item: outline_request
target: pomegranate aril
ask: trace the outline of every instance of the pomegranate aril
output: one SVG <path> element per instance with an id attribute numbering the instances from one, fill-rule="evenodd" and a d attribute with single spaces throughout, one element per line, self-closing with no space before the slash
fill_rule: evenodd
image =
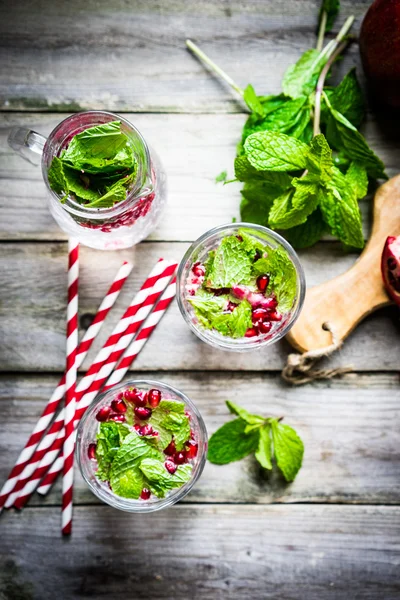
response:
<path id="1" fill-rule="evenodd" d="M 269 282 L 269 276 L 266 274 L 262 274 L 264 275 L 260 275 L 257 279 L 257 286 L 260 291 L 264 293 L 268 286 Z"/>
<path id="2" fill-rule="evenodd" d="M 272 323 L 268 321 L 260 321 L 258 324 L 258 329 L 261 334 L 265 334 L 269 332 L 270 331 L 272 327 Z"/>
<path id="3" fill-rule="evenodd" d="M 198 444 L 193 442 L 189 441 L 186 446 L 186 455 L 187 459 L 192 459 L 196 457 L 198 452 Z"/>
<path id="4" fill-rule="evenodd" d="M 270 311 L 268 317 L 271 321 L 281 321 L 282 319 L 282 314 L 277 311 Z"/>
<path id="5" fill-rule="evenodd" d="M 245 334 L 245 337 L 249 338 L 254 337 L 258 335 L 257 330 L 253 327 L 248 329 Z"/>
<path id="6" fill-rule="evenodd" d="M 125 393 L 125 399 L 133 403 L 137 406 L 145 406 L 147 402 L 146 397 L 146 395 L 138 390 L 134 389 L 135 390 L 127 390 Z"/>
<path id="7" fill-rule="evenodd" d="M 198 277 L 201 277 L 205 275 L 205 269 L 203 265 L 199 262 L 198 262 L 193 265 L 192 270 L 193 274 Z"/>
<path id="8" fill-rule="evenodd" d="M 174 440 L 172 440 L 168 446 L 164 449 L 164 453 L 167 455 L 172 456 L 176 453 L 176 448 Z"/>
<path id="9" fill-rule="evenodd" d="M 170 474 L 174 474 L 175 473 L 177 469 L 177 465 L 171 460 L 167 460 L 164 464 L 165 467 Z"/>
<path id="10" fill-rule="evenodd" d="M 121 422 L 121 423 L 126 421 L 126 418 L 124 414 L 114 414 L 110 416 L 110 420 L 114 421 L 115 422 Z"/>
<path id="11" fill-rule="evenodd" d="M 156 408 L 159 404 L 161 400 L 161 394 L 160 390 L 156 389 L 151 389 L 147 394 L 147 401 L 149 405 L 153 408 Z"/>
<path id="12" fill-rule="evenodd" d="M 174 462 L 179 465 L 179 464 L 183 464 L 186 460 L 186 457 L 184 452 L 177 452 L 174 456 Z"/>
<path id="13" fill-rule="evenodd" d="M 239 305 L 235 303 L 234 303 L 231 301 L 229 301 L 227 306 L 227 310 L 231 312 L 233 312 L 233 310 Z"/>
<path id="14" fill-rule="evenodd" d="M 88 456 L 90 460 L 95 460 L 96 458 L 96 452 L 97 444 L 95 443 L 91 443 L 88 447 Z"/>
<path id="15" fill-rule="evenodd" d="M 148 425 L 141 426 L 138 431 L 139 435 L 143 436 L 147 436 L 155 434 L 154 433 L 153 427 L 151 425 L 147 424 Z"/>
<path id="16" fill-rule="evenodd" d="M 147 500 L 149 499 L 151 495 L 151 491 L 149 489 L 145 488 L 143 488 L 141 493 L 140 498 L 143 500 Z"/>
<path id="17" fill-rule="evenodd" d="M 252 311 L 252 319 L 253 323 L 256 323 L 261 320 L 265 320 L 268 316 L 268 314 L 269 314 L 267 310 L 263 308 L 257 308 Z"/>
<path id="18" fill-rule="evenodd" d="M 137 417 L 142 420 L 146 420 L 150 418 L 152 413 L 152 409 L 145 407 L 135 407 L 134 412 Z"/>
<path id="19" fill-rule="evenodd" d="M 96 415 L 96 419 L 101 422 L 104 422 L 108 420 L 110 416 L 111 412 L 111 408 L 109 406 L 105 406 L 101 408 L 100 408 Z"/>
<path id="20" fill-rule="evenodd" d="M 143 427 L 139 424 L 135 424 L 134 427 L 134 428 L 138 433 L 142 428 Z"/>
<path id="21" fill-rule="evenodd" d="M 111 403 L 111 407 L 114 412 L 119 413 L 125 413 L 127 409 L 127 407 L 125 403 L 122 399 L 114 399 Z"/>

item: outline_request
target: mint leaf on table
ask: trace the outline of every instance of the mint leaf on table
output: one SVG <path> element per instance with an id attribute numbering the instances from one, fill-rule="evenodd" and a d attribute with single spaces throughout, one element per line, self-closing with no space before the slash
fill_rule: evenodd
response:
<path id="1" fill-rule="evenodd" d="M 307 96 L 302 96 L 295 99 L 287 99 L 277 108 L 269 113 L 263 119 L 253 117 L 249 118 L 244 127 L 242 138 L 242 143 L 244 143 L 246 138 L 253 133 L 266 130 L 282 132 L 295 137 L 300 137 L 310 120 L 311 112 L 311 108 L 309 100 Z"/>
<path id="2" fill-rule="evenodd" d="M 323 134 L 319 134 L 313 138 L 310 143 L 310 148 L 307 157 L 307 164 L 308 170 L 321 176 L 321 180 L 329 180 L 331 176 L 333 164 L 332 152 Z"/>
<path id="3" fill-rule="evenodd" d="M 168 491 L 180 487 L 190 480 L 192 472 L 192 466 L 188 464 L 179 466 L 174 474 L 170 474 L 165 468 L 163 463 L 157 460 L 150 458 L 146 458 L 140 462 L 139 468 L 142 474 L 146 479 L 146 483 L 151 491 L 160 498 L 163 498 Z"/>
<path id="4" fill-rule="evenodd" d="M 261 416 L 252 414 L 245 409 L 234 403 L 230 401 L 226 401 L 226 404 L 230 412 L 238 416 L 245 421 L 248 425 L 257 425 L 255 424 L 261 425 L 265 420 L 265 418 Z"/>
<path id="5" fill-rule="evenodd" d="M 258 170 L 283 171 L 300 170 L 306 168 L 306 156 L 309 150 L 308 146 L 299 140 L 283 134 L 269 131 L 264 131 L 252 134 L 247 138 L 244 147 L 246 155 L 251 165 Z"/>
<path id="6" fill-rule="evenodd" d="M 326 19 L 325 32 L 329 32 L 332 28 L 335 20 L 340 8 L 340 0 L 323 0 L 322 3 L 319 14 L 319 23 L 321 23 L 323 13 L 326 13 L 327 17 Z"/>
<path id="7" fill-rule="evenodd" d="M 275 188 L 267 183 L 261 181 L 247 182 L 241 191 L 242 199 L 240 206 L 240 212 L 242 221 L 259 224 L 264 226 L 268 224 L 269 212 L 274 200 L 281 192 L 281 188 Z"/>
<path id="8" fill-rule="evenodd" d="M 268 273 L 270 280 L 269 286 L 273 289 L 277 299 L 279 309 L 283 311 L 287 311 L 291 309 L 296 295 L 297 283 L 297 276 L 295 268 L 292 262 L 283 248 L 277 248 L 268 252 L 268 256 L 260 259 L 253 264 L 253 273 L 258 274 Z"/>
<path id="9" fill-rule="evenodd" d="M 220 174 L 215 177 L 215 181 L 216 183 L 225 182 L 227 178 L 227 171 L 225 170 L 220 173 Z"/>
<path id="10" fill-rule="evenodd" d="M 230 236 L 223 238 L 215 253 L 213 262 L 207 274 L 206 285 L 210 288 L 229 288 L 237 284 L 247 283 L 251 275 L 251 267 L 253 259 L 255 255 L 255 251 L 248 251 L 236 236 Z"/>
<path id="11" fill-rule="evenodd" d="M 246 332 L 252 325 L 252 306 L 244 299 L 232 312 L 220 314 L 213 317 L 211 323 L 212 327 L 224 335 L 227 335 L 233 338 L 240 338 L 244 336 Z"/>
<path id="12" fill-rule="evenodd" d="M 302 441 L 293 428 L 287 425 L 281 423 L 276 419 L 270 419 L 275 458 L 279 468 L 288 482 L 293 481 L 301 467 L 304 453 L 304 446 Z"/>
<path id="13" fill-rule="evenodd" d="M 306 221 L 302 224 L 285 230 L 285 236 L 295 249 L 299 249 L 308 247 L 313 245 L 319 241 L 326 229 L 326 225 L 323 219 L 322 214 L 318 207 L 312 214 L 308 216 Z"/>
<path id="14" fill-rule="evenodd" d="M 319 179 L 311 174 L 301 178 L 294 178 L 292 182 L 294 189 L 279 197 L 275 200 L 269 214 L 269 223 L 273 228 L 286 229 L 296 226 L 305 222 L 310 214 L 315 211 L 320 201 L 320 196 Z"/>
<path id="15" fill-rule="evenodd" d="M 329 101 L 332 107 L 339 112 L 356 127 L 359 127 L 365 116 L 365 102 L 361 87 L 358 81 L 355 68 L 352 68 L 349 72 L 343 79 L 329 94 Z"/>
<path id="16" fill-rule="evenodd" d="M 298 98 L 299 96 L 308 95 L 314 91 L 318 77 L 323 67 L 327 61 L 327 57 L 314 48 L 306 51 L 296 63 L 288 68 L 284 76 L 282 83 L 282 89 L 284 94 L 293 98 Z"/>
<path id="17" fill-rule="evenodd" d="M 345 178 L 348 184 L 352 189 L 357 199 L 361 199 L 367 194 L 368 188 L 368 178 L 366 170 L 364 166 L 354 161 L 352 161 L 345 175 Z"/>
<path id="18" fill-rule="evenodd" d="M 185 413 L 185 409 L 183 403 L 171 400 L 162 400 L 156 409 L 153 409 L 152 414 L 148 422 L 151 425 L 159 432 L 159 443 L 163 451 L 166 448 L 174 436 L 175 445 L 177 450 L 181 450 L 186 442 L 190 439 L 190 422 L 188 417 Z"/>
<path id="19" fill-rule="evenodd" d="M 218 464 L 225 464 L 240 460 L 258 449 L 259 435 L 258 431 L 253 431 L 250 433 L 245 434 L 247 423 L 242 418 L 238 418 L 226 423 L 211 436 L 208 447 L 208 460 L 213 463 Z"/>
<path id="20" fill-rule="evenodd" d="M 258 118 L 262 118 L 264 115 L 264 110 L 262 105 L 252 85 L 250 83 L 244 90 L 243 98 L 247 105 L 250 109 Z"/>
<path id="21" fill-rule="evenodd" d="M 239 181 L 251 183 L 258 181 L 263 182 L 277 189 L 284 190 L 290 186 L 291 180 L 290 176 L 283 172 L 279 172 L 263 170 L 261 171 L 252 166 L 247 157 L 243 155 L 235 158 L 235 176 Z"/>
<path id="22" fill-rule="evenodd" d="M 259 431 L 259 442 L 258 447 L 255 453 L 255 457 L 262 467 L 271 471 L 272 467 L 272 461 L 271 463 L 272 454 L 271 426 L 268 422 L 267 423 L 261 427 Z"/>

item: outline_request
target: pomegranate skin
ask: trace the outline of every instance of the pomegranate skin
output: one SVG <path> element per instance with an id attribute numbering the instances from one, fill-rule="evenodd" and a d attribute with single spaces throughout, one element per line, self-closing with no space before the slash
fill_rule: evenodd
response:
<path id="1" fill-rule="evenodd" d="M 389 236 L 386 240 L 382 254 L 381 265 L 382 278 L 387 292 L 391 299 L 400 307 L 400 237 Z"/>
<path id="2" fill-rule="evenodd" d="M 362 24 L 359 39 L 360 52 L 363 66 L 369 85 L 371 94 L 378 104 L 395 108 L 400 108 L 400 2 L 396 0 L 375 0 L 367 12 Z"/>

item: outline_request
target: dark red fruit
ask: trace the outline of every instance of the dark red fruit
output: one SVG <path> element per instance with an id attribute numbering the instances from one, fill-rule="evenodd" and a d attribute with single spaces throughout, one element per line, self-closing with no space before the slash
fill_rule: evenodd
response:
<path id="1" fill-rule="evenodd" d="M 198 277 L 201 277 L 205 275 L 205 267 L 199 262 L 197 262 L 193 265 L 192 270 L 193 274 Z"/>
<path id="2" fill-rule="evenodd" d="M 166 455 L 173 456 L 176 452 L 176 448 L 174 440 L 172 440 L 169 445 L 165 448 L 164 452 Z"/>
<path id="3" fill-rule="evenodd" d="M 269 312 L 268 318 L 272 321 L 281 321 L 282 319 L 282 314 L 277 311 L 273 311 Z"/>
<path id="4" fill-rule="evenodd" d="M 174 474 L 175 473 L 177 469 L 177 465 L 171 460 L 168 460 L 164 462 L 165 467 L 170 474 Z"/>
<path id="5" fill-rule="evenodd" d="M 110 416 L 110 420 L 117 422 L 125 422 L 126 420 L 126 418 L 124 414 L 113 414 Z"/>
<path id="6" fill-rule="evenodd" d="M 253 323 L 257 323 L 258 321 L 267 319 L 269 313 L 266 309 L 262 308 L 257 308 L 252 311 L 252 319 Z"/>
<path id="7" fill-rule="evenodd" d="M 248 329 L 245 334 L 245 337 L 249 338 L 257 336 L 258 334 L 255 328 L 253 327 Z"/>
<path id="8" fill-rule="evenodd" d="M 110 406 L 105 406 L 101 408 L 100 408 L 96 415 L 96 419 L 101 422 L 104 422 L 108 420 L 110 416 L 111 412 L 111 410 Z"/>
<path id="9" fill-rule="evenodd" d="M 161 400 L 161 394 L 160 390 L 156 389 L 151 389 L 147 394 L 147 401 L 149 405 L 153 408 L 156 408 L 159 404 Z"/>
<path id="10" fill-rule="evenodd" d="M 135 424 L 134 427 L 135 430 L 139 433 L 139 432 L 142 428 L 142 426 L 138 424 Z"/>
<path id="11" fill-rule="evenodd" d="M 229 301 L 227 306 L 227 310 L 231 312 L 233 312 L 233 311 L 238 305 L 230 301 Z"/>
<path id="12" fill-rule="evenodd" d="M 154 434 L 154 431 L 152 426 L 148 424 L 147 425 L 141 426 L 138 430 L 139 435 L 144 436 L 149 436 Z"/>
<path id="13" fill-rule="evenodd" d="M 381 266 L 383 281 L 387 292 L 393 301 L 400 307 L 400 237 L 389 236 L 386 240 L 382 255 Z"/>
<path id="14" fill-rule="evenodd" d="M 258 329 L 261 334 L 266 334 L 270 331 L 272 327 L 272 323 L 268 321 L 260 321 L 258 324 Z"/>
<path id="15" fill-rule="evenodd" d="M 125 398 L 129 401 L 133 403 L 137 406 L 145 406 L 147 402 L 146 398 L 146 394 L 135 389 L 133 390 L 128 390 L 125 394 Z"/>
<path id="16" fill-rule="evenodd" d="M 179 464 L 183 464 L 186 460 L 186 458 L 185 453 L 180 451 L 181 452 L 176 452 L 174 456 L 174 462 L 179 465 Z"/>
<path id="17" fill-rule="evenodd" d="M 150 418 L 152 413 L 152 409 L 145 407 L 135 407 L 134 412 L 137 417 L 142 420 L 146 420 Z"/>
<path id="18" fill-rule="evenodd" d="M 97 444 L 95 443 L 91 443 L 88 447 L 88 456 L 90 460 L 95 460 L 96 458 L 96 452 Z"/>
<path id="19" fill-rule="evenodd" d="M 151 495 L 151 491 L 149 489 L 145 488 L 143 488 L 141 493 L 140 498 L 143 500 L 147 500 L 149 499 Z"/>
<path id="20" fill-rule="evenodd" d="M 198 444 L 194 442 L 189 441 L 186 446 L 186 458 L 188 459 L 192 459 L 196 457 L 198 452 Z"/>
<path id="21" fill-rule="evenodd" d="M 125 413 L 127 409 L 127 407 L 123 399 L 116 399 L 112 401 L 111 406 L 112 410 L 117 413 Z"/>
<path id="22" fill-rule="evenodd" d="M 257 285 L 259 290 L 263 293 L 264 293 L 268 286 L 269 282 L 269 276 L 266 274 L 262 274 L 264 275 L 260 275 L 257 279 Z"/>

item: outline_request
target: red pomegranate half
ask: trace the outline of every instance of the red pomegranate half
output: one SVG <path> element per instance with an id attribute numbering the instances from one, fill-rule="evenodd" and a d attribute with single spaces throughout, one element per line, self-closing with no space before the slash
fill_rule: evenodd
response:
<path id="1" fill-rule="evenodd" d="M 382 255 L 381 265 L 382 275 L 385 287 L 389 295 L 396 304 L 400 307 L 400 237 L 389 236 L 386 240 Z"/>

